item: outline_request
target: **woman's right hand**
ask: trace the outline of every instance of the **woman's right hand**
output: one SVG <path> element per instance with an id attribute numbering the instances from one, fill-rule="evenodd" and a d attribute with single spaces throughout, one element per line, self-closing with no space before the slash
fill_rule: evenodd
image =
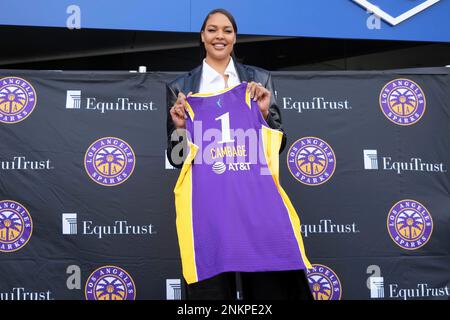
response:
<path id="1" fill-rule="evenodd" d="M 173 122 L 174 122 L 176 128 L 178 129 L 185 128 L 186 126 L 186 117 L 187 119 L 186 110 L 186 96 L 181 92 L 179 92 L 178 95 L 177 100 L 170 110 L 170 114 Z M 188 98 L 192 93 L 191 91 L 188 95 Z"/>

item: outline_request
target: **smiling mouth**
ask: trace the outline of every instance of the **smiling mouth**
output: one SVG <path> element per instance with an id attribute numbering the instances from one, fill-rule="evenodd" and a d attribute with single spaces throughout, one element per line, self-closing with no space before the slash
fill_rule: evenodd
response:
<path id="1" fill-rule="evenodd" d="M 213 47 L 216 49 L 223 49 L 227 46 L 224 44 L 213 44 Z"/>

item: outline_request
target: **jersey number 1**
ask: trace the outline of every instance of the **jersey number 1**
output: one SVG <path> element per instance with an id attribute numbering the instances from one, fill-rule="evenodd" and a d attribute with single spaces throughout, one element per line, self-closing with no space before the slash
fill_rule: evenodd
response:
<path id="1" fill-rule="evenodd" d="M 231 139 L 230 123 L 229 116 L 229 112 L 228 112 L 218 117 L 214 120 L 220 120 L 221 122 L 221 126 L 222 136 L 221 141 L 217 142 L 220 143 L 227 143 L 234 142 L 234 139 Z"/>

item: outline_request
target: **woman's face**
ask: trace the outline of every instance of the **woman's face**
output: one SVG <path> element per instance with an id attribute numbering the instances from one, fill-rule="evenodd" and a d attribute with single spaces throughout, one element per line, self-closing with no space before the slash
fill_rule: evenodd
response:
<path id="1" fill-rule="evenodd" d="M 235 31 L 230 21 L 226 16 L 221 13 L 215 13 L 209 17 L 206 23 L 205 29 L 201 33 L 202 42 L 203 42 L 207 53 L 207 57 L 211 58 L 215 60 L 219 60 L 228 59 L 231 54 L 234 45 L 236 41 L 236 36 Z"/>

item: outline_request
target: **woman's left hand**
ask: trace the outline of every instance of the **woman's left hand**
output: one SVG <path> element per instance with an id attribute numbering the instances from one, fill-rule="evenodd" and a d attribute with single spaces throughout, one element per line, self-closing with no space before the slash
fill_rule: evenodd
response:
<path id="1" fill-rule="evenodd" d="M 265 120 L 267 118 L 269 114 L 269 108 L 270 104 L 271 92 L 264 87 L 261 83 L 257 83 L 252 81 L 247 84 L 247 91 L 250 92 L 250 98 L 257 102 L 260 110 Z"/>

